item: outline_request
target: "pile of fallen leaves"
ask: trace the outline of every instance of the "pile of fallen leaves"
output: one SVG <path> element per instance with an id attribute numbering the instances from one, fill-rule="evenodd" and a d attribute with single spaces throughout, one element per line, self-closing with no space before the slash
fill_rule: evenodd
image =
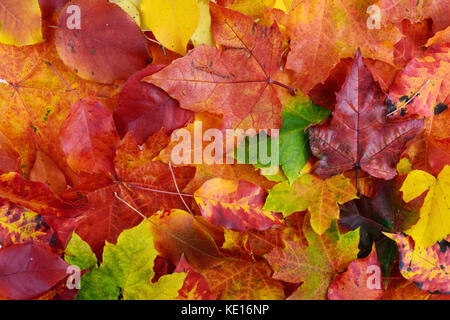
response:
<path id="1" fill-rule="evenodd" d="M 352 0 L 346 1 L 324 0 L 157 0 L 0 0 L 0 298 L 10 299 L 448 299 L 450 291 L 450 115 L 449 106 L 450 52 L 449 2 L 445 0 Z M 182 130 L 196 135 L 195 121 L 202 121 L 201 134 L 207 130 L 280 129 L 278 137 L 258 133 L 258 139 L 279 139 L 279 167 L 267 168 L 262 162 L 242 164 L 173 163 L 171 158 L 177 142 L 170 139 Z M 379 14 L 378 28 L 367 23 L 372 14 Z M 236 143 L 231 154 L 243 145 Z"/>

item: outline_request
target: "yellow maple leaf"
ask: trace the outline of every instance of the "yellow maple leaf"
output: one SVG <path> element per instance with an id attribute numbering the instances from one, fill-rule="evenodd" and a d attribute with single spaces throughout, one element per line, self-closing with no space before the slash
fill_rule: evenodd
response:
<path id="1" fill-rule="evenodd" d="M 447 237 L 450 232 L 450 166 L 446 165 L 438 175 L 437 179 L 425 171 L 419 170 L 414 170 L 409 173 L 400 190 L 403 192 L 403 200 L 408 202 L 422 194 L 423 192 L 428 191 L 420 211 L 420 216 L 418 222 L 405 232 L 414 239 L 416 248 L 421 249 L 426 248 Z"/>

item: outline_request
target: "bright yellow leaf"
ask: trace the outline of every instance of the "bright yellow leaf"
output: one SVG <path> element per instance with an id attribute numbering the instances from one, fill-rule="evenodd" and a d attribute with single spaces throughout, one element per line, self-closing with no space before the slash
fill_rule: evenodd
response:
<path id="1" fill-rule="evenodd" d="M 140 5 L 140 9 L 144 28 L 151 30 L 159 42 L 169 49 L 183 55 L 186 53 L 186 48 L 187 44 L 197 28 L 200 18 L 200 11 L 196 0 L 143 0 Z"/>
<path id="2" fill-rule="evenodd" d="M 291 6 L 292 0 L 276 0 L 275 3 L 274 7 L 275 9 L 279 9 L 285 12 L 285 13 L 289 13 L 290 8 Z"/>
<path id="3" fill-rule="evenodd" d="M 429 189 L 420 212 L 420 216 L 418 222 L 405 232 L 415 240 L 415 247 L 418 249 L 426 248 L 447 237 L 450 233 L 450 166 L 446 165 L 442 170 L 436 179 L 426 172 L 419 170 L 415 170 L 410 173 L 406 179 L 401 189 L 403 192 L 403 199 L 407 202 L 418 196 Z"/>
<path id="4" fill-rule="evenodd" d="M 409 173 L 402 186 L 400 190 L 403 192 L 403 200 L 407 202 L 411 201 L 412 199 L 416 198 L 431 187 L 435 183 L 436 179 L 430 174 L 424 171 L 420 170 L 414 170 Z"/>
<path id="5" fill-rule="evenodd" d="M 200 12 L 200 18 L 198 26 L 191 38 L 192 41 L 195 47 L 199 46 L 202 44 L 213 46 L 214 44 L 211 27 L 211 18 L 209 6 L 209 0 L 197 0 Z"/>

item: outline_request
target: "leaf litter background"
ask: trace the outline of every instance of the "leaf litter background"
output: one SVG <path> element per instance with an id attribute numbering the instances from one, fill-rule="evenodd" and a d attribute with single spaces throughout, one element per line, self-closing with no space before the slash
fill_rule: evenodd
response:
<path id="1" fill-rule="evenodd" d="M 450 287 L 450 142 L 449 79 L 450 63 L 449 2 L 442 0 L 397 1 L 271 0 L 179 0 L 171 2 L 152 0 L 0 0 L 0 200 L 0 298 L 5 299 L 449 299 Z M 171 162 L 172 134 L 182 127 L 194 134 L 194 120 L 202 121 L 204 133 L 207 129 L 280 129 L 279 137 L 258 134 L 257 140 L 279 139 L 280 167 L 270 173 L 259 158 L 256 164 L 197 164 L 178 166 Z M 82 269 L 81 290 L 67 289 L 68 265 L 76 265 Z M 381 29 L 367 28 L 367 8 L 375 3 L 381 10 Z M 367 287 L 369 266 L 380 266 L 382 274 L 381 288 L 371 289 Z M 70 4 L 81 8 L 81 29 L 67 28 Z"/>

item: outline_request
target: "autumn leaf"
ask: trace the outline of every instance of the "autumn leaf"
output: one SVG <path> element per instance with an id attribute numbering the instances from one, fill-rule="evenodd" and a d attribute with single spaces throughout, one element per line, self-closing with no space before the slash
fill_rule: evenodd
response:
<path id="1" fill-rule="evenodd" d="M 111 83 L 115 80 L 126 79 L 135 72 L 145 67 L 149 58 L 146 40 L 139 28 L 129 16 L 118 6 L 107 1 L 85 0 L 76 0 L 70 2 L 62 9 L 62 13 L 59 17 L 59 27 L 56 31 L 56 47 L 60 57 L 68 67 L 84 79 L 97 81 L 103 83 Z M 66 10 L 69 5 L 75 5 L 79 7 L 80 13 L 80 28 L 72 28 L 73 18 Z"/>
<path id="2" fill-rule="evenodd" d="M 202 218 L 197 216 L 192 215 L 185 211 L 181 210 L 171 210 L 170 212 L 164 213 L 162 212 L 151 217 L 150 220 L 155 224 L 152 226 L 155 242 L 155 248 L 160 252 L 161 256 L 170 260 L 174 265 L 178 265 L 182 256 L 186 259 L 186 262 L 196 270 L 203 270 L 221 263 L 224 258 L 215 241 L 223 242 L 221 232 Z"/>
<path id="3" fill-rule="evenodd" d="M 109 2 L 117 4 L 120 7 L 126 12 L 127 12 L 130 17 L 132 17 L 136 24 L 140 27 L 141 25 L 141 18 L 140 13 L 134 2 L 131 0 L 109 0 Z"/>
<path id="4" fill-rule="evenodd" d="M 400 109 L 403 114 L 416 114 L 428 117 L 441 112 L 442 105 L 448 106 L 449 102 L 450 64 L 450 60 L 449 55 L 450 45 L 448 43 L 430 47 L 422 56 L 413 58 L 400 73 L 396 77 L 389 91 L 388 99 L 389 112 Z"/>
<path id="5" fill-rule="evenodd" d="M 338 204 L 342 204 L 353 199 L 357 198 L 356 191 L 350 180 L 341 175 L 325 179 L 319 178 L 311 174 L 301 175 L 291 186 L 287 181 L 275 185 L 270 191 L 263 209 L 277 212 L 281 212 L 286 216 L 298 211 L 303 211 L 308 209 L 311 214 L 311 225 L 314 231 L 322 235 L 330 226 L 333 220 L 339 219 L 339 209 Z"/>
<path id="6" fill-rule="evenodd" d="M 38 0 L 25 0 L 20 3 L 14 0 L 4 0 L 0 5 L 0 43 L 20 46 L 36 44 L 43 41 L 41 26 L 41 9 L 40 11 Z"/>
<path id="7" fill-rule="evenodd" d="M 359 230 L 352 231 L 342 235 L 339 233 L 336 222 L 321 236 L 316 234 L 306 222 L 303 228 L 308 244 L 308 248 L 298 242 L 290 241 L 286 241 L 284 249 L 276 248 L 265 256 L 270 265 L 274 271 L 273 278 L 294 283 L 304 282 L 288 299 L 325 299 L 327 294 L 327 290 L 333 279 L 339 273 L 345 271 L 348 265 L 357 257 L 359 237 Z"/>
<path id="8" fill-rule="evenodd" d="M 141 82 L 141 79 L 154 73 L 162 69 L 163 65 L 150 65 L 144 69 L 139 71 L 131 76 L 122 87 L 120 92 L 118 101 L 119 105 L 114 111 L 114 120 L 117 130 L 121 137 L 124 137 L 127 132 L 131 132 L 137 143 L 141 144 L 145 142 L 147 138 L 156 133 L 161 129 L 166 133 L 170 133 L 175 129 L 182 127 L 193 117 L 193 113 L 187 110 L 181 109 L 177 100 L 173 99 L 165 92 L 161 89 L 149 83 Z"/>
<path id="9" fill-rule="evenodd" d="M 226 262 L 214 268 L 209 269 L 202 274 L 205 278 L 211 290 L 218 300 L 275 300 L 284 299 L 284 292 L 281 283 L 275 280 L 270 278 L 271 270 L 266 261 L 257 261 L 239 260 L 235 261 Z"/>
<path id="10" fill-rule="evenodd" d="M 403 210 L 392 200 L 394 192 L 392 181 L 378 180 L 375 183 L 375 193 L 372 199 L 364 196 L 346 203 L 340 206 L 340 217 L 338 222 L 340 226 L 344 227 L 348 230 L 354 230 L 359 228 L 360 237 L 358 258 L 365 258 L 371 253 L 374 244 L 377 251 L 377 258 L 384 276 L 389 276 L 395 260 L 397 256 L 397 249 L 394 242 L 384 236 L 383 232 L 390 232 L 398 227 L 400 216 L 399 212 Z M 412 211 L 407 211 L 405 214 L 412 215 Z"/>
<path id="11" fill-rule="evenodd" d="M 388 180 L 396 176 L 395 166 L 398 160 L 406 142 L 414 137 L 419 131 L 423 123 L 423 120 L 391 121 L 386 121 L 386 109 L 384 105 L 384 96 L 365 65 L 363 64 L 360 51 L 356 55 L 350 72 L 341 90 L 337 95 L 337 103 L 332 120 L 328 123 L 313 127 L 309 131 L 311 150 L 320 160 L 315 173 L 328 177 L 355 168 L 359 168 L 375 177 Z"/>
<path id="12" fill-rule="evenodd" d="M 184 273 L 177 273 L 163 276 L 155 283 L 151 283 L 154 273 L 153 268 L 154 260 L 158 254 L 153 245 L 153 237 L 151 231 L 149 222 L 143 221 L 137 226 L 131 229 L 123 231 L 118 238 L 116 246 L 107 242 L 104 250 L 102 262 L 99 267 L 96 266 L 81 278 L 81 288 L 77 296 L 78 300 L 90 299 L 113 300 L 118 300 L 120 295 L 126 300 L 131 299 L 156 299 L 163 300 L 176 298 L 178 291 L 182 287 L 186 274 Z"/>
<path id="13" fill-rule="evenodd" d="M 29 243 L 27 244 L 17 244 L 0 250 L 0 296 L 10 299 L 32 299 L 46 292 L 67 276 L 66 271 L 68 264 L 56 254 L 36 244 Z"/>
<path id="14" fill-rule="evenodd" d="M 214 41 L 211 28 L 211 17 L 209 5 L 210 0 L 197 0 L 197 2 L 199 9 L 200 16 L 198 25 L 195 31 L 191 37 L 192 42 L 195 47 L 199 46 L 202 44 L 213 46 L 215 44 Z"/>
<path id="15" fill-rule="evenodd" d="M 431 246 L 436 242 L 446 238 L 450 231 L 450 221 L 449 216 L 450 200 L 448 197 L 450 186 L 450 166 L 446 165 L 439 174 L 437 178 L 426 172 L 419 170 L 414 170 L 409 173 L 400 190 L 403 192 L 403 201 L 408 202 L 419 196 L 424 192 L 428 190 L 427 194 L 420 212 L 419 221 L 413 226 L 405 232 L 414 239 L 416 248 L 423 250 Z"/>
<path id="16" fill-rule="evenodd" d="M 440 14 L 443 12 L 447 12 L 449 8 L 448 2 L 444 0 L 425 1 L 395 0 L 380 0 L 379 2 L 381 14 L 383 21 L 399 22 L 404 19 L 409 19 L 411 22 L 416 23 L 426 18 L 431 17 L 433 21 L 433 31 L 435 32 L 444 28 L 449 24 L 448 16 Z"/>
<path id="17" fill-rule="evenodd" d="M 66 68 L 57 56 L 56 50 L 51 41 L 36 45 L 17 48 L 9 46 L 0 45 L 0 78 L 8 83 L 0 83 L 0 122 L 3 135 L 8 138 L 21 158 L 21 168 L 24 175 L 28 177 L 36 156 L 37 146 L 43 152 L 51 157 L 64 173 L 69 184 L 77 183 L 77 178 L 68 165 L 59 141 L 59 128 L 69 112 L 71 105 L 80 97 L 88 97 L 95 98 L 110 108 L 115 102 L 115 90 L 114 86 L 103 85 L 83 80 Z M 75 94 L 70 91 L 64 81 L 68 84 Z"/>
<path id="18" fill-rule="evenodd" d="M 400 253 L 400 261 L 399 265 L 400 271 L 405 278 L 415 283 L 419 289 L 427 291 L 430 293 L 447 294 L 450 292 L 449 272 L 450 260 L 449 242 L 450 238 L 445 239 L 428 248 L 417 248 L 414 244 L 410 237 L 398 234 L 385 234 L 396 242 Z"/>
<path id="19" fill-rule="evenodd" d="M 251 229 L 260 230 L 264 230 L 275 225 L 281 225 L 282 221 L 279 216 L 269 211 L 263 209 L 266 196 L 265 192 L 259 187 L 249 182 L 242 180 L 237 181 L 215 178 L 206 182 L 194 194 L 196 202 L 199 206 L 203 216 L 211 223 L 233 230 L 240 231 L 247 231 Z"/>
<path id="20" fill-rule="evenodd" d="M 207 111 L 223 115 L 222 128 L 241 128 L 245 130 L 250 128 L 267 129 L 279 128 L 281 123 L 281 104 L 275 88 L 274 76 L 279 71 L 279 60 L 281 53 L 281 34 L 276 24 L 270 27 L 264 27 L 253 23 L 252 19 L 237 12 L 211 4 L 212 28 L 215 41 L 222 49 L 220 50 L 214 47 L 200 46 L 191 51 L 184 57 L 176 60 L 170 65 L 152 76 L 144 78 L 144 81 L 152 83 L 162 88 L 171 96 L 179 101 L 182 108 L 198 112 Z"/>
<path id="21" fill-rule="evenodd" d="M 68 163 L 75 172 L 100 173 L 115 175 L 113 161 L 115 154 L 116 148 L 119 143 L 119 137 L 115 128 L 112 115 L 106 107 L 98 101 L 87 98 L 75 102 L 69 114 L 61 126 L 60 133 L 60 138 L 61 144 L 67 159 Z"/>
<path id="22" fill-rule="evenodd" d="M 31 170 L 30 175 L 30 180 L 35 181 L 41 182 L 47 184 L 56 194 L 60 194 L 64 192 L 67 188 L 67 183 L 63 172 L 51 158 L 43 152 L 39 150 L 37 150 L 35 162 Z"/>
<path id="23" fill-rule="evenodd" d="M 183 284 L 183 287 L 179 290 L 177 300 L 214 300 L 215 298 L 210 289 L 207 283 L 205 278 L 199 273 L 192 269 L 185 259 L 183 254 L 174 272 L 186 272 L 187 275 Z"/>
<path id="24" fill-rule="evenodd" d="M 287 57 L 286 68 L 297 71 L 297 85 L 307 94 L 315 85 L 325 81 L 332 68 L 343 58 L 352 57 L 357 49 L 361 48 L 363 56 L 393 64 L 393 45 L 401 38 L 401 34 L 392 24 L 383 26 L 383 28 L 369 30 L 367 26 L 368 15 L 365 10 L 376 1 L 355 0 L 343 2 L 333 0 L 307 1 L 296 0 L 292 2 L 287 28 L 288 35 L 291 40 L 291 51 Z"/>
<path id="25" fill-rule="evenodd" d="M 177 189 L 168 165 L 152 160 L 159 150 L 157 141 L 162 138 L 158 134 L 141 147 L 128 134 L 117 148 L 114 167 L 118 180 L 106 179 L 92 178 L 96 181 L 101 180 L 97 185 L 91 182 L 86 182 L 90 187 L 87 191 L 80 190 L 87 198 L 89 205 L 84 214 L 85 219 L 77 229 L 77 234 L 88 243 L 96 255 L 100 259 L 105 240 L 114 244 L 122 230 L 132 228 L 141 222 L 142 216 L 132 210 L 126 203 L 132 206 L 146 216 L 150 216 L 161 209 L 184 208 L 184 204 L 176 193 Z M 196 169 L 187 167 L 173 168 L 174 177 L 181 190 L 193 176 Z"/>
<path id="26" fill-rule="evenodd" d="M 327 296 L 328 300 L 379 300 L 383 292 L 381 285 L 381 271 L 377 258 L 377 254 L 374 247 L 371 254 L 365 258 L 356 260 L 350 263 L 347 270 L 343 273 L 338 275 L 331 284 L 328 289 Z"/>
<path id="27" fill-rule="evenodd" d="M 446 164 L 450 163 L 450 152 L 448 147 L 450 143 L 450 112 L 445 104 L 439 104 L 436 109 L 436 114 L 425 119 L 423 129 L 415 139 L 408 144 L 403 154 L 411 161 L 415 169 L 423 170 L 437 175 L 443 168 Z"/>
<path id="28" fill-rule="evenodd" d="M 199 7 L 196 0 L 176 0 L 169 2 L 163 0 L 141 0 L 140 7 L 144 27 L 152 31 L 160 42 L 171 50 L 183 55 L 186 53 L 186 46 L 189 40 L 196 30 L 200 17 Z"/>
<path id="29" fill-rule="evenodd" d="M 46 223 L 44 218 L 39 214 L 31 210 L 2 201 L 0 208 L 0 244 L 1 248 L 6 248 L 14 244 L 29 243 L 37 243 L 43 246 L 47 246 L 56 250 L 57 245 L 52 228 Z"/>

